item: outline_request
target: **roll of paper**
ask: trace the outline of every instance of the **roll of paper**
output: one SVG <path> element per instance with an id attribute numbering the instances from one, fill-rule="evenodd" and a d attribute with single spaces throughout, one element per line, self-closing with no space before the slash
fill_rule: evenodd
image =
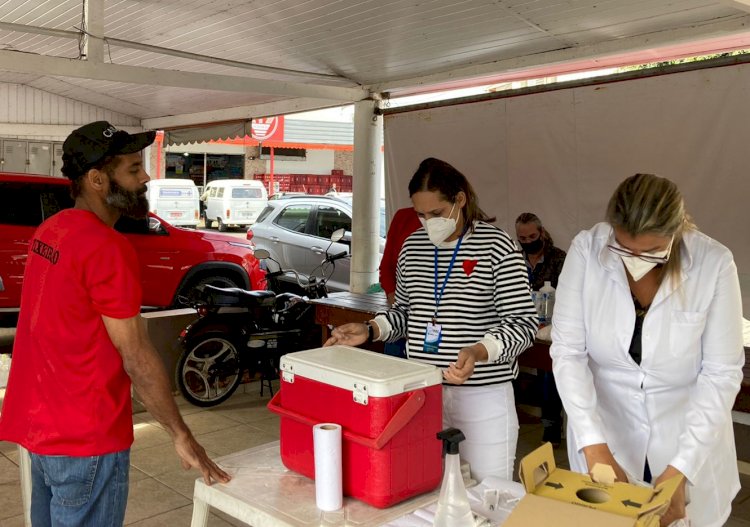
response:
<path id="1" fill-rule="evenodd" d="M 334 511 L 340 509 L 343 504 L 342 475 L 342 461 L 341 426 L 334 423 L 321 423 L 313 427 L 314 454 L 316 500 L 317 507 L 324 511 Z"/>

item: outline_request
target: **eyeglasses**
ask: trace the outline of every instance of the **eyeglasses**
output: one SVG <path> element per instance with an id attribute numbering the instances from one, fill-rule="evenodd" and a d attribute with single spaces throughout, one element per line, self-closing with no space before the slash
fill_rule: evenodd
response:
<path id="1" fill-rule="evenodd" d="M 645 262 L 659 264 L 663 265 L 669 261 L 669 256 L 655 256 L 651 254 L 646 253 L 636 254 L 615 245 L 607 245 L 607 249 L 619 256 L 626 256 L 632 258 L 639 258 Z"/>
<path id="2" fill-rule="evenodd" d="M 609 244 L 607 246 L 610 251 L 620 256 L 631 257 L 638 258 L 646 262 L 664 265 L 668 262 L 673 240 L 675 238 L 672 238 L 666 250 L 666 256 L 658 256 L 647 253 L 636 254 L 617 245 Z"/>

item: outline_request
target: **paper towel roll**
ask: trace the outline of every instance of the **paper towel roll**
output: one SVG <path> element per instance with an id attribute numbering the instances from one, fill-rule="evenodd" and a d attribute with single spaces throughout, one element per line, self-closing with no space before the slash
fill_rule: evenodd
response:
<path id="1" fill-rule="evenodd" d="M 318 508 L 324 511 L 334 511 L 340 509 L 343 504 L 342 477 L 342 459 L 341 426 L 334 423 L 321 423 L 313 427 L 316 503 Z"/>

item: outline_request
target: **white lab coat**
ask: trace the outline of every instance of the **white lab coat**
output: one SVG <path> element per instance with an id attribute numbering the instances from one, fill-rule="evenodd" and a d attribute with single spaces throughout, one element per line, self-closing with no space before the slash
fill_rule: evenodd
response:
<path id="1" fill-rule="evenodd" d="M 737 271 L 730 250 L 698 231 L 687 232 L 683 239 L 680 283 L 675 286 L 668 278 L 661 285 L 644 320 L 642 335 L 642 359 L 640 367 L 628 354 L 635 321 L 634 306 L 621 258 L 606 248 L 612 241 L 610 225 L 603 223 L 578 234 L 571 245 L 558 284 L 553 322 L 551 354 L 557 387 L 568 416 L 568 452 L 572 470 L 587 472 L 582 447 L 607 442 L 617 462 L 629 473 L 642 479 L 646 458 L 655 479 L 670 464 L 686 475 L 690 502 L 687 511 L 694 527 L 722 526 L 730 512 L 731 501 L 740 489 L 731 416 L 731 410 L 743 376 L 742 307 Z"/>

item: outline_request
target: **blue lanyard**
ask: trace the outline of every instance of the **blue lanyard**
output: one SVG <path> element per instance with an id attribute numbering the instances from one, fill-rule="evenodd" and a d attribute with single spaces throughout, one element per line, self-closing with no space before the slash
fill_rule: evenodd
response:
<path id="1" fill-rule="evenodd" d="M 435 246 L 434 255 L 434 287 L 435 309 L 433 319 L 433 323 L 435 323 L 440 302 L 442 297 L 458 253 L 463 238 L 463 234 L 458 240 L 453 252 L 451 260 L 446 274 L 443 281 L 438 295 L 438 248 Z"/>

